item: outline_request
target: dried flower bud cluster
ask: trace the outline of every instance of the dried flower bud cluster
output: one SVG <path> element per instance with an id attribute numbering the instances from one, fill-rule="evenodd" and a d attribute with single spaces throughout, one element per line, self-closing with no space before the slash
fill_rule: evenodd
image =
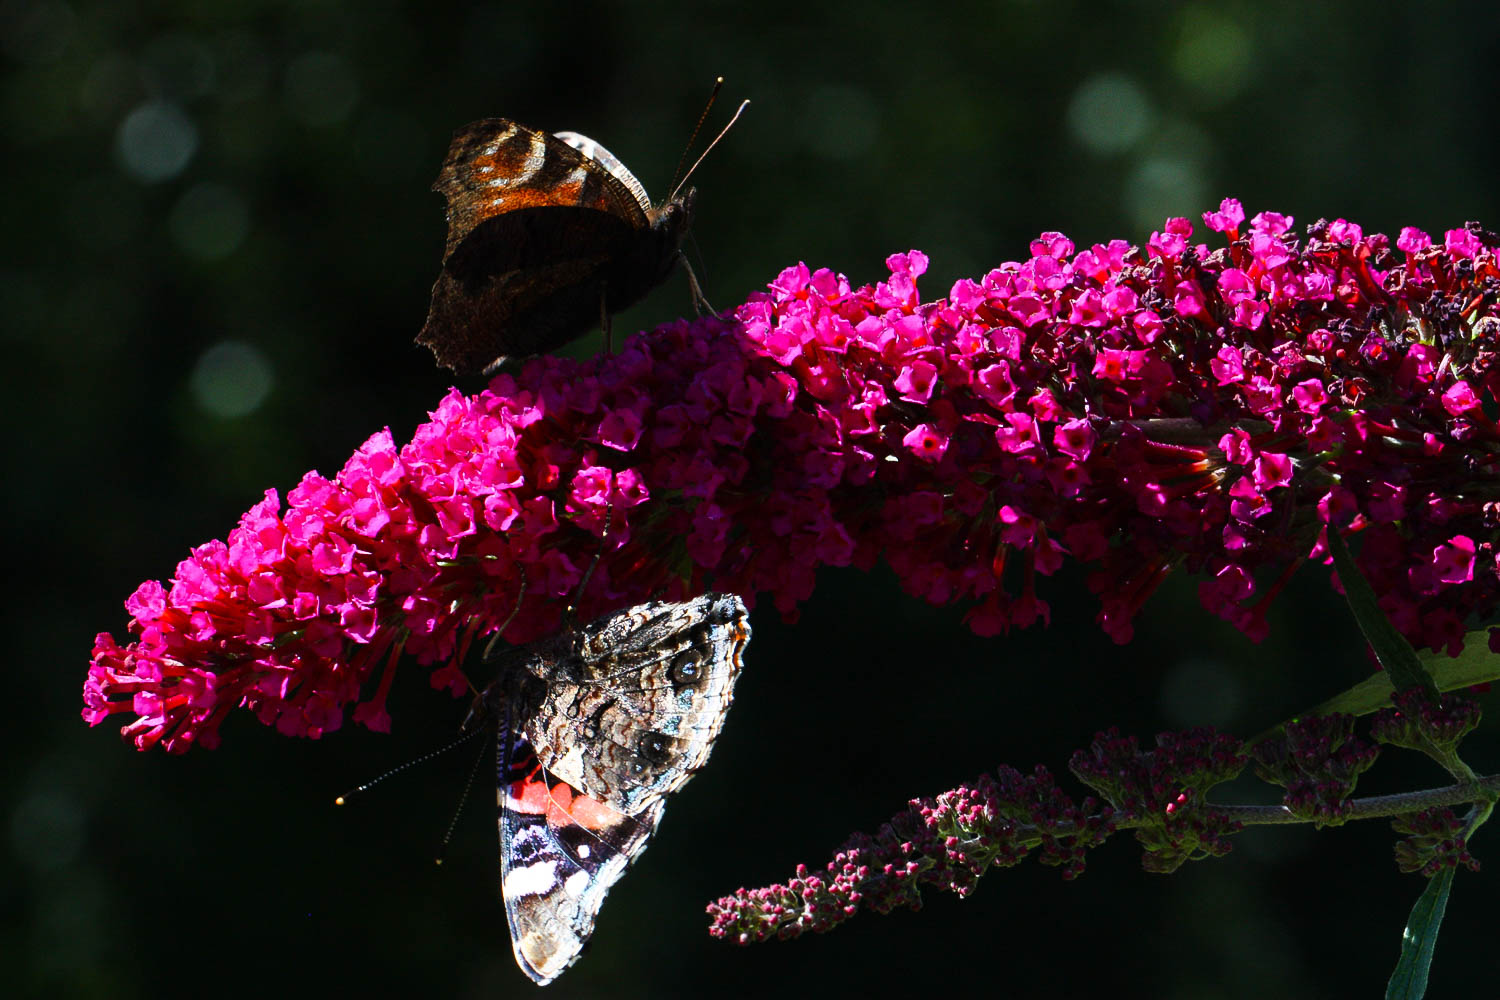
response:
<path id="1" fill-rule="evenodd" d="M 1355 789 L 1359 775 L 1372 766 L 1379 755 L 1379 747 L 1354 736 L 1355 717 L 1347 714 L 1311 717 L 1287 724 L 1281 733 L 1255 744 L 1249 752 L 1256 765 L 1256 772 L 1262 779 L 1287 788 L 1283 803 L 1295 817 L 1313 820 L 1318 827 L 1340 825 L 1344 821 L 1347 799 Z"/>
<path id="2" fill-rule="evenodd" d="M 84 692 L 84 717 L 94 725 L 117 716 L 136 747 L 214 745 L 225 713 L 242 705 L 286 734 L 316 737 L 341 726 L 347 706 L 370 728 L 390 726 L 384 700 L 402 652 L 433 670 L 432 684 L 463 693 L 458 663 L 474 638 L 498 628 L 526 594 L 505 638 L 521 642 L 554 631 L 610 517 L 608 548 L 580 609 L 584 617 L 653 596 L 674 599 L 712 589 L 770 598 L 790 618 L 823 566 L 891 564 L 907 590 L 933 603 L 974 601 L 966 621 L 984 635 L 1048 618 L 1036 583 L 1071 557 L 1089 566 L 1103 629 L 1123 643 L 1140 606 L 1174 567 L 1202 574 L 1201 601 L 1254 637 L 1264 634 L 1266 606 L 1302 560 L 1323 557 L 1321 531 L 1329 521 L 1361 536 L 1360 563 L 1396 626 L 1416 645 L 1456 650 L 1466 618 L 1497 606 L 1494 484 L 1500 433 L 1484 409 L 1499 387 L 1496 237 L 1473 227 L 1449 231 L 1439 243 L 1410 228 L 1393 241 L 1345 221 L 1315 223 L 1298 239 L 1288 217 L 1264 212 L 1248 222 L 1236 201 L 1204 216 L 1218 247 L 1193 242 L 1190 222 L 1174 218 L 1139 248 L 1119 239 L 1081 250 L 1059 233 L 1037 238 L 1029 256 L 923 302 L 916 287 L 928 261 L 918 252 L 890 257 L 890 279 L 857 289 L 839 274 L 796 265 L 727 316 L 669 325 L 632 339 L 618 355 L 582 362 L 540 357 L 471 398 L 453 391 L 404 447 L 378 432 L 331 478 L 310 472 L 282 503 L 269 491 L 227 538 L 195 548 L 168 584 L 145 582 L 129 600 L 131 642 L 98 635 Z"/>
<path id="3" fill-rule="evenodd" d="M 1118 820 L 1138 821 L 1134 835 L 1146 851 L 1142 863 L 1148 871 L 1163 873 L 1174 871 L 1186 861 L 1222 856 L 1231 850 L 1227 837 L 1241 828 L 1208 803 L 1206 796 L 1212 787 L 1237 777 L 1247 762 L 1240 740 L 1205 727 L 1182 732 L 1158 734 L 1154 751 L 1141 752 L 1134 737 L 1122 737 L 1113 729 L 1097 735 L 1088 749 L 1075 752 L 1069 764 L 1074 775 L 1102 796 L 1116 810 Z"/>
<path id="4" fill-rule="evenodd" d="M 874 835 L 855 834 L 819 874 L 800 864 L 790 882 L 752 890 L 742 889 L 709 905 L 711 935 L 746 944 L 830 930 L 863 909 L 885 914 L 899 907 L 921 908 L 921 888 L 943 889 L 967 896 L 990 865 L 1014 866 L 1036 847 L 1042 863 L 1062 868 L 1063 878 L 1074 878 L 1083 871 L 1085 852 L 1105 839 L 1113 830 L 1108 809 L 1096 813 L 1099 804 L 1092 798 L 1076 803 L 1060 790 L 1043 767 L 1028 776 L 1009 768 L 933 798 L 915 800 Z"/>
<path id="5" fill-rule="evenodd" d="M 1441 758 L 1452 754 L 1463 737 L 1479 725 L 1482 709 L 1476 700 L 1456 694 L 1445 695 L 1434 705 L 1419 687 L 1392 694 L 1393 707 L 1380 710 L 1372 720 L 1371 735 L 1378 742 L 1433 754 Z"/>
<path id="6" fill-rule="evenodd" d="M 1454 814 L 1451 808 L 1439 807 L 1398 817 L 1392 820 L 1392 828 L 1399 834 L 1408 835 L 1406 839 L 1397 842 L 1394 849 L 1398 868 L 1405 873 L 1419 872 L 1429 878 L 1443 869 L 1463 866 L 1477 872 L 1481 865 L 1468 851 L 1464 820 Z"/>

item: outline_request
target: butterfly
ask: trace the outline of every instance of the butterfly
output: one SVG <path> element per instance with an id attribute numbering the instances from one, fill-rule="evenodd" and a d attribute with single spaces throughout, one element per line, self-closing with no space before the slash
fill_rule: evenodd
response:
<path id="1" fill-rule="evenodd" d="M 502 651 L 499 676 L 479 694 L 466 730 L 488 718 L 498 729 L 498 784 L 501 887 L 515 958 L 521 970 L 540 985 L 550 983 L 576 960 L 589 939 L 604 896 L 645 847 L 661 819 L 666 799 L 704 765 L 722 726 L 750 636 L 747 610 L 736 595 L 709 593 L 687 602 L 651 602 L 624 609 L 542 640 Z"/>
<path id="2" fill-rule="evenodd" d="M 490 370 L 508 358 L 547 352 L 573 339 L 596 322 L 607 326 L 608 316 L 635 303 L 667 278 L 681 257 L 680 248 L 693 217 L 696 190 L 679 191 L 654 207 L 640 182 L 614 155 L 593 140 L 573 132 L 543 133 L 502 117 L 475 121 L 456 132 L 434 188 L 446 198 L 448 231 L 441 271 L 433 287 L 429 314 L 416 342 L 431 348 L 439 364 L 465 375 Z"/>

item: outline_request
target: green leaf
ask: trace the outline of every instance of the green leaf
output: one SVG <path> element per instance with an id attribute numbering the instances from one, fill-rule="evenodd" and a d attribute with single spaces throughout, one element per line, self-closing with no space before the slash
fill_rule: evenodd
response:
<path id="1" fill-rule="evenodd" d="M 1488 629 L 1478 629 L 1465 634 L 1463 652 L 1456 658 L 1426 650 L 1416 653 L 1439 690 L 1445 692 L 1500 680 L 1500 656 L 1490 652 Z M 1290 721 L 1306 717 L 1325 716 L 1342 713 L 1363 716 L 1390 706 L 1390 696 L 1394 689 L 1388 673 L 1378 672 L 1340 693 L 1262 732 L 1248 742 L 1255 743 L 1276 734 Z"/>
<path id="2" fill-rule="evenodd" d="M 1339 532 L 1330 524 L 1327 529 L 1328 546 L 1350 607 L 1362 632 L 1396 689 L 1402 691 L 1415 687 L 1422 687 L 1429 698 L 1435 701 L 1439 694 L 1438 689 L 1418 658 L 1415 651 L 1379 608 L 1374 592 L 1355 564 Z"/>
<path id="3" fill-rule="evenodd" d="M 1446 867 L 1431 879 L 1412 910 L 1403 934 L 1400 957 L 1387 987 L 1386 1000 L 1419 1000 L 1425 994 L 1433 952 L 1453 881 L 1455 869 Z"/>
<path id="4" fill-rule="evenodd" d="M 1488 650 L 1488 630 L 1478 630 L 1466 634 L 1463 652 L 1456 658 L 1426 650 L 1417 654 L 1438 690 L 1444 692 L 1500 680 L 1500 657 Z M 1394 689 L 1389 674 L 1382 672 L 1375 674 L 1329 699 L 1301 713 L 1298 717 L 1346 713 L 1358 716 L 1368 714 L 1390 705 L 1390 695 Z"/>

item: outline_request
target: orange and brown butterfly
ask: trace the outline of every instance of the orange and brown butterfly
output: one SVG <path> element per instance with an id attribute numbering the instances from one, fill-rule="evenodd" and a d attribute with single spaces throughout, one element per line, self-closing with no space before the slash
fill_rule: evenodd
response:
<path id="1" fill-rule="evenodd" d="M 474 122 L 457 131 L 434 187 L 447 201 L 448 232 L 441 272 L 433 287 L 429 316 L 416 341 L 432 349 L 438 363 L 464 375 L 492 370 L 507 359 L 555 350 L 599 322 L 608 331 L 608 316 L 631 305 L 667 278 L 682 256 L 680 248 L 692 220 L 696 191 L 678 186 L 666 200 L 653 207 L 641 184 L 619 160 L 595 141 L 573 132 L 547 134 L 501 117 Z"/>

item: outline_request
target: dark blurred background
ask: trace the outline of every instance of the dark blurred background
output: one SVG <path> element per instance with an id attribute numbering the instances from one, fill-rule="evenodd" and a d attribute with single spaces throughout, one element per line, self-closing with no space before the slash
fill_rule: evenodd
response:
<path id="1" fill-rule="evenodd" d="M 597 137 L 661 197 L 714 75 L 728 79 L 718 121 L 744 96 L 754 107 L 700 171 L 695 253 L 710 299 L 729 306 L 799 259 L 874 281 L 888 253 L 921 247 L 933 257 L 926 294 L 1025 253 L 1036 232 L 1141 241 L 1169 215 L 1196 216 L 1228 195 L 1308 221 L 1344 216 L 1389 234 L 1410 223 L 1437 235 L 1472 218 L 1500 226 L 1495 179 L 1497 23 L 1492 4 L 1247 3 L 1003 2 L 942 5 L 940 15 L 908 3 L 455 4 L 340 0 L 0 0 L 4 248 L 0 263 L 12 469 L 7 476 L 11 717 L 3 790 L 0 961 L 7 987 L 31 996 L 315 995 L 531 996 L 506 942 L 488 789 L 461 820 L 444 868 L 430 864 L 467 772 L 466 751 L 424 766 L 337 811 L 334 794 L 442 743 L 465 711 L 409 669 L 396 684 L 390 737 L 349 727 L 318 742 L 286 740 L 243 715 L 227 723 L 221 750 L 140 754 L 79 720 L 79 693 L 95 631 L 125 635 L 122 602 L 143 578 L 167 578 L 190 546 L 223 535 L 268 486 L 285 492 L 311 467 L 331 474 L 368 434 L 386 425 L 403 441 L 452 383 L 411 340 L 422 323 L 443 240 L 442 200 L 428 190 L 455 127 L 490 114 Z M 1131 646 L 1114 647 L 1092 623 L 1096 605 L 1072 570 L 1046 582 L 1053 627 L 979 641 L 959 624 L 961 609 L 932 609 L 902 595 L 888 571 L 828 573 L 794 626 L 758 609 L 749 667 L 712 765 L 673 803 L 658 839 L 604 907 L 592 950 L 548 995 L 794 994 L 878 989 L 1201 998 L 1373 995 L 1383 987 L 1421 879 L 1395 872 L 1386 826 L 1246 832 L 1229 858 L 1151 877 L 1124 836 L 1100 849 L 1077 883 L 1032 864 L 988 876 L 970 900 L 932 894 L 924 912 L 860 917 L 833 935 L 743 950 L 707 939 L 702 906 L 719 893 L 787 878 L 798 861 L 820 867 L 847 834 L 1002 762 L 1064 772 L 1068 754 L 1106 725 L 1140 735 L 1207 722 L 1247 735 L 1348 685 L 1368 670 L 1350 625 L 1315 566 L 1274 607 L 1270 639 L 1254 646 L 1198 609 L 1190 580 L 1172 580 L 1149 606 Z M 1453 995 L 1492 971 L 1493 836 L 1474 844 L 1491 869 L 1459 876 L 1434 972 L 1434 995 Z M 615 323 L 632 331 L 688 312 L 686 281 L 678 277 Z M 1443 784 L 1437 769 L 1387 758 L 1360 791 Z M 1497 742 L 1482 731 L 1470 743 L 1475 767 L 1497 770 Z"/>

